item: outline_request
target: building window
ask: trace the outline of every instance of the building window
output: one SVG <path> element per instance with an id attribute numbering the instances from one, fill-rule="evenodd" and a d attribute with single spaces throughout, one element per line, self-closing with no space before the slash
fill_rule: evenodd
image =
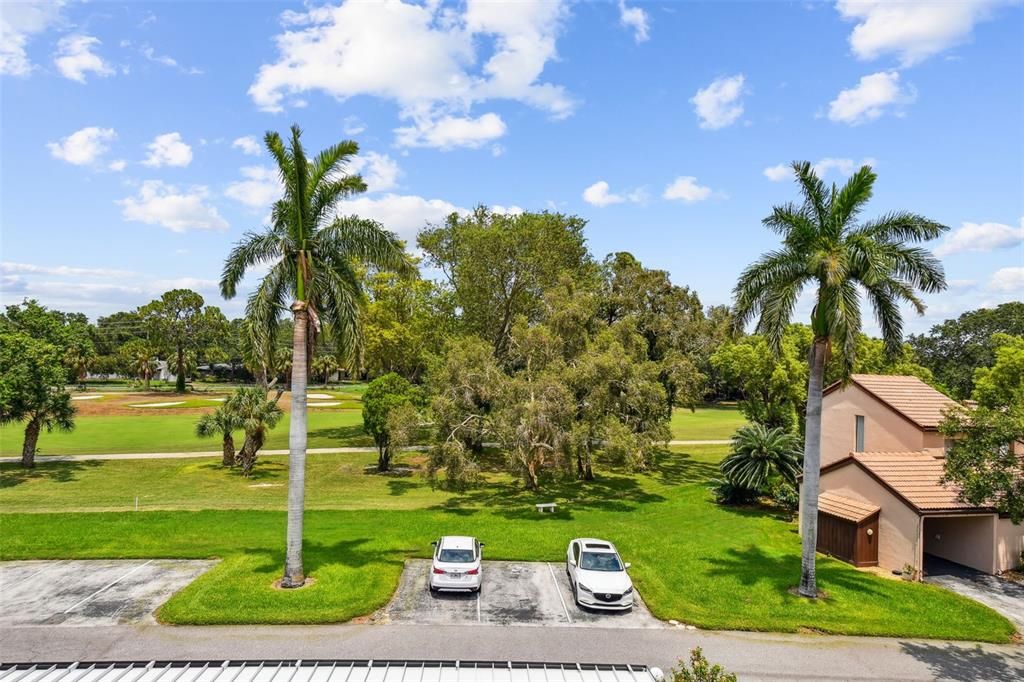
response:
<path id="1" fill-rule="evenodd" d="M 864 452 L 864 440 L 865 418 L 861 415 L 857 415 L 855 418 L 856 422 L 855 433 L 855 452 Z"/>

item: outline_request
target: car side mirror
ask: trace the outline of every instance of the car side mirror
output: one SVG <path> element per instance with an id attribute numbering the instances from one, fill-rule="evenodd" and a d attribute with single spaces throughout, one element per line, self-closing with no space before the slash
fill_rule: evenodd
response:
<path id="1" fill-rule="evenodd" d="M 436 547 L 438 543 L 436 542 L 438 541 L 433 541 L 429 544 Z"/>
<path id="2" fill-rule="evenodd" d="M 575 559 L 570 558 L 569 560 L 569 564 L 573 566 L 576 566 L 576 562 Z"/>
<path id="3" fill-rule="evenodd" d="M 480 544 L 479 542 L 479 545 L 481 548 L 487 545 L 486 544 L 486 543 L 481 542 Z"/>
<path id="4" fill-rule="evenodd" d="M 628 570 L 630 567 L 631 569 L 631 563 L 628 562 L 624 564 L 625 569 Z"/>

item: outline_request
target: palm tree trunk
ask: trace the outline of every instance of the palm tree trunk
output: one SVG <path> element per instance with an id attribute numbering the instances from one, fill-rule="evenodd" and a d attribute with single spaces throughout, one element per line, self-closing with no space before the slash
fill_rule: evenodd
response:
<path id="1" fill-rule="evenodd" d="M 21 462 L 21 466 L 27 468 L 34 468 L 35 462 L 35 456 L 39 434 L 41 429 L 41 419 L 34 417 L 28 421 L 25 429 Z"/>
<path id="2" fill-rule="evenodd" d="M 815 339 L 811 350 L 806 419 L 805 426 L 805 441 L 803 471 L 801 532 L 802 542 L 802 560 L 799 593 L 804 597 L 817 598 L 816 573 L 816 551 L 820 465 L 821 422 L 823 377 L 828 344 L 827 339 Z"/>
<path id="3" fill-rule="evenodd" d="M 281 586 L 286 588 L 301 587 L 305 581 L 302 558 L 305 468 L 307 437 L 307 400 L 306 393 L 307 375 L 307 329 L 308 311 L 305 301 L 297 301 L 292 304 L 293 320 L 293 353 L 291 373 L 291 418 L 289 432 L 289 480 L 285 568 Z"/>
<path id="4" fill-rule="evenodd" d="M 229 467 L 233 467 L 235 464 L 235 451 L 233 437 L 232 433 L 226 433 L 223 435 L 222 446 L 222 466 Z"/>

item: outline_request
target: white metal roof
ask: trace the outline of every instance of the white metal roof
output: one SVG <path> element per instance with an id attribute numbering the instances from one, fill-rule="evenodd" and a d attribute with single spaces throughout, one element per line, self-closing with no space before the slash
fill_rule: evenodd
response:
<path id="1" fill-rule="evenodd" d="M 0 682 L 660 682 L 663 676 L 660 670 L 640 665 L 589 665 L 570 663 L 520 663 L 505 661 L 468 662 L 464 661 L 317 661 L 269 660 L 265 661 L 193 661 L 0 664 Z"/>

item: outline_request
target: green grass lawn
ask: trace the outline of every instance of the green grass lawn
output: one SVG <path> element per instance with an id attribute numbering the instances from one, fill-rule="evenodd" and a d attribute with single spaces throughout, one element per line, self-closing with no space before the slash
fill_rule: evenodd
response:
<path id="1" fill-rule="evenodd" d="M 745 418 L 736 406 L 708 406 L 699 408 L 692 412 L 688 409 L 674 408 L 670 425 L 673 440 L 722 440 L 729 439 L 737 429 L 747 423 Z"/>
<path id="2" fill-rule="evenodd" d="M 71 454 L 216 451 L 220 448 L 219 439 L 202 439 L 195 436 L 194 430 L 198 415 L 174 413 L 170 408 L 138 408 L 139 415 L 85 416 L 77 418 L 75 430 L 71 432 L 41 433 L 39 441 L 40 454 Z M 372 445 L 372 440 L 363 432 L 361 409 L 324 408 L 311 410 L 309 414 L 309 448 Z M 23 436 L 23 426 L 19 424 L 0 425 L 0 455 L 20 455 Z M 269 449 L 287 449 L 289 416 L 287 412 L 279 425 L 271 432 L 265 447 Z M 242 436 L 240 431 L 236 440 L 240 447 Z"/>
<path id="3" fill-rule="evenodd" d="M 654 615 L 706 628 L 824 632 L 1007 642 L 1014 630 L 1008 621 L 986 607 L 933 586 L 880 578 L 827 558 L 819 559 L 819 585 L 829 596 L 812 604 L 787 592 L 799 576 L 800 547 L 794 522 L 764 510 L 722 508 L 713 503 L 705 486 L 727 448 L 713 445 L 664 455 L 656 472 L 641 474 L 603 471 L 595 482 L 551 484 L 541 494 L 528 493 L 506 475 L 490 475 L 488 483 L 460 494 L 434 489 L 419 476 L 382 476 L 364 472 L 373 454 L 310 455 L 305 560 L 316 584 L 294 592 L 271 588 L 283 565 L 285 470 L 282 458 L 265 458 L 253 479 L 244 479 L 209 462 L 172 460 L 48 463 L 25 475 L 10 464 L 0 467 L 0 507 L 7 512 L 46 511 L 63 513 L 6 513 L 0 517 L 0 556 L 6 559 L 150 557 L 223 558 L 214 569 L 173 597 L 161 610 L 160 617 L 170 623 L 303 623 L 343 621 L 372 612 L 390 599 L 406 557 L 429 557 L 431 540 L 442 534 L 473 533 L 487 542 L 489 558 L 562 562 L 567 541 L 581 535 L 613 539 L 632 566 L 631 574 Z M 132 485 L 150 488 L 143 510 L 159 506 L 178 509 L 209 508 L 203 511 L 67 512 L 71 509 L 121 509 Z M 531 505 L 539 500 L 560 502 L 558 513 L 539 515 Z"/>
<path id="4" fill-rule="evenodd" d="M 220 449 L 217 439 L 200 439 L 193 434 L 198 415 L 177 413 L 177 408 L 216 407 L 218 403 L 208 398 L 190 395 L 181 398 L 185 405 L 142 408 L 134 408 L 138 414 L 106 416 L 81 416 L 76 419 L 76 429 L 71 432 L 42 433 L 39 442 L 40 453 L 60 455 L 73 454 L 214 451 Z M 312 409 L 309 414 L 309 448 L 316 448 L 372 445 L 372 440 L 363 432 L 360 397 L 365 388 L 362 383 L 324 389 L 310 389 L 311 393 L 329 394 L 333 398 L 313 402 L 342 402 L 340 406 Z M 671 420 L 672 438 L 682 440 L 706 440 L 727 439 L 745 420 L 736 407 L 704 407 L 691 414 L 690 410 L 676 409 Z M 0 425 L 0 455 L 9 456 L 20 455 L 24 427 L 19 424 Z M 289 418 L 287 412 L 281 423 L 272 431 L 265 447 L 269 449 L 286 449 Z M 172 394 L 165 398 L 142 397 L 131 404 L 179 402 Z"/>

